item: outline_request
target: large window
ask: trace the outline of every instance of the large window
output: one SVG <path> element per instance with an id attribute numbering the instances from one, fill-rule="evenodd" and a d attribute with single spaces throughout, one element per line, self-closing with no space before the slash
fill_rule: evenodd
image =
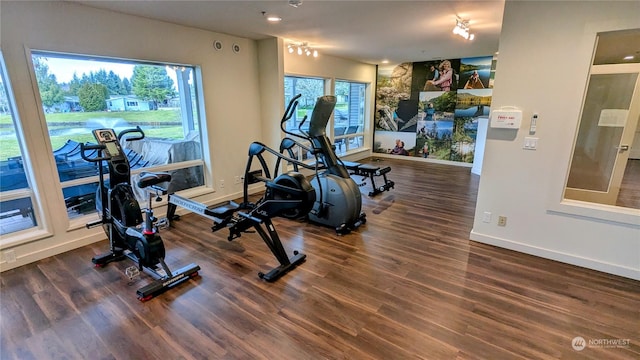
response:
<path id="1" fill-rule="evenodd" d="M 113 128 L 117 133 L 123 130 L 140 126 L 146 134 L 145 140 L 124 142 L 134 178 L 143 169 L 170 171 L 173 177 L 169 190 L 176 191 L 204 185 L 200 123 L 196 71 L 194 66 L 142 62 L 43 52 L 33 52 L 32 58 L 47 126 L 64 198 L 69 216 L 73 217 L 94 211 L 98 169 L 97 165 L 83 160 L 80 155 L 79 143 L 95 143 L 91 130 L 99 128 Z M 143 192 L 137 191 L 138 196 L 142 198 Z"/>
<path id="2" fill-rule="evenodd" d="M 33 193 L 30 188 L 28 172 L 28 166 L 26 166 L 22 156 L 23 152 L 20 137 L 20 133 L 15 130 L 19 124 L 9 83 L 1 52 L 0 55 L 0 236 L 37 226 L 37 220 L 35 215 Z"/>
<path id="3" fill-rule="evenodd" d="M 343 81 L 337 80 L 335 86 L 335 94 L 337 98 L 337 102 L 334 114 L 334 142 L 336 146 L 336 154 L 343 154 L 351 150 L 359 148 L 363 146 L 364 138 L 365 100 L 365 93 L 366 85 L 362 83 Z"/>
<path id="4" fill-rule="evenodd" d="M 327 136 L 332 139 L 338 155 L 343 155 L 350 151 L 364 146 L 365 103 L 366 95 L 366 84 L 354 82 L 337 80 L 335 84 L 335 94 L 337 101 L 333 116 L 333 121 L 327 130 Z M 309 126 L 308 122 L 317 98 L 325 94 L 325 80 L 317 78 L 285 76 L 285 105 L 289 103 L 290 99 L 298 94 L 302 94 L 297 110 L 286 125 L 286 129 L 293 132 L 306 131 Z M 313 158 L 312 154 L 308 154 L 301 149 L 296 149 L 297 158 L 305 160 Z M 303 123 L 305 114 L 308 119 Z"/>
<path id="5" fill-rule="evenodd" d="M 285 105 L 288 105 L 289 102 L 295 95 L 302 94 L 296 111 L 290 120 L 286 123 L 286 130 L 293 132 L 305 131 L 308 130 L 312 112 L 318 97 L 325 95 L 325 79 L 302 77 L 298 77 L 286 76 L 284 80 L 285 96 Z M 306 160 L 313 159 L 315 160 L 314 156 L 303 149 L 296 148 L 294 150 L 298 159 Z M 296 139 L 305 146 L 310 147 L 311 143 Z M 305 116 L 307 116 L 306 121 L 302 122 Z"/>

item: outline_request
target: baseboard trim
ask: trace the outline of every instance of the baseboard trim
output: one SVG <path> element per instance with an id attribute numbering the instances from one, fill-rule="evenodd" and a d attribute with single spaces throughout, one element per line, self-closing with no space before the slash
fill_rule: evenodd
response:
<path id="1" fill-rule="evenodd" d="M 551 250 L 525 244 L 514 241 L 478 233 L 472 230 L 470 234 L 470 239 L 474 241 L 507 249 L 560 262 L 619 276 L 636 280 L 640 280 L 640 269 L 636 269 L 619 265 L 609 263 Z"/>
<path id="2" fill-rule="evenodd" d="M 105 236 L 103 232 L 74 239 L 68 242 L 60 243 L 53 245 L 53 246 L 28 253 L 16 256 L 16 261 L 12 262 L 8 262 L 4 261 L 0 262 L 0 272 L 12 269 L 38 261 L 47 258 L 69 251 L 88 245 L 105 240 Z M 89 265 L 92 259 L 87 259 Z"/>

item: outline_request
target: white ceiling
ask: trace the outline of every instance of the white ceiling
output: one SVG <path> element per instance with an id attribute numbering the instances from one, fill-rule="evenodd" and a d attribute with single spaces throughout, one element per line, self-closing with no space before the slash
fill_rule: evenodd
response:
<path id="1" fill-rule="evenodd" d="M 65 0 L 90 6 L 169 22 L 257 40 L 272 37 L 279 37 L 291 42 L 306 42 L 320 53 L 380 65 L 384 59 L 394 63 L 491 55 L 497 51 L 505 0 L 385 1 L 359 0 L 352 1 L 306 0 L 297 8 L 290 6 L 288 0 L 230 1 L 142 0 L 116 1 L 112 0 Z M 470 20 L 471 32 L 476 34 L 476 40 L 468 41 L 452 33 L 456 17 Z M 268 23 L 263 15 L 262 11 L 282 17 L 282 21 L 276 24 Z"/>

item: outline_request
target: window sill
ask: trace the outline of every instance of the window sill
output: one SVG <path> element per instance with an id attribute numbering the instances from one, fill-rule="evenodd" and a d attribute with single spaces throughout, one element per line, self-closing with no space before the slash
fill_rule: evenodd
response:
<path id="1" fill-rule="evenodd" d="M 77 230 L 86 227 L 86 224 L 92 221 L 98 220 L 98 218 L 99 218 L 97 213 L 92 213 L 94 214 L 90 214 L 82 216 L 81 216 L 71 219 L 69 219 L 69 227 L 67 228 L 67 232 L 69 232 Z"/>
<path id="2" fill-rule="evenodd" d="M 578 217 L 605 221 L 640 227 L 640 209 L 635 209 L 599 204 L 575 200 L 564 199 L 560 203 L 549 206 L 548 212 Z"/>
<path id="3" fill-rule="evenodd" d="M 0 240 L 0 250 L 3 250 L 21 245 L 53 236 L 53 234 L 47 230 L 35 228 L 27 229 L 8 235 L 3 235 L 2 240 Z"/>

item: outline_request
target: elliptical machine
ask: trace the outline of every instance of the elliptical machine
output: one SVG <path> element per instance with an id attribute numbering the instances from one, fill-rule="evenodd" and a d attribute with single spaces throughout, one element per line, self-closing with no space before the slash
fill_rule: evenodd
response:
<path id="1" fill-rule="evenodd" d="M 109 262 L 119 261 L 127 257 L 136 263 L 138 272 L 143 270 L 154 278 L 153 282 L 137 291 L 138 300 L 145 301 L 197 275 L 200 267 L 193 263 L 172 272 L 164 261 L 165 249 L 157 228 L 152 208 L 152 201 L 154 194 L 158 200 L 160 194 L 167 194 L 158 185 L 172 180 L 169 173 L 142 173 L 137 185 L 142 189 L 148 190 L 149 194 L 148 206 L 144 211 L 145 216 L 143 221 L 141 209 L 130 184 L 130 167 L 129 162 L 119 142 L 126 134 L 133 133 L 138 135 L 131 137 L 125 137 L 126 142 L 144 139 L 144 133 L 138 126 L 134 129 L 126 129 L 116 136 L 114 129 L 97 129 L 92 132 L 99 145 L 89 145 L 81 144 L 81 157 L 86 161 L 98 164 L 99 174 L 99 184 L 96 194 L 96 208 L 100 215 L 100 219 L 86 224 L 87 229 L 102 225 L 109 239 L 110 249 L 108 253 L 94 257 L 92 261 L 96 267 L 105 267 Z M 107 184 L 103 167 L 103 161 L 107 162 L 109 179 Z M 94 157 L 89 157 L 86 152 L 90 150 L 98 154 Z"/>
<path id="2" fill-rule="evenodd" d="M 285 137 L 282 141 L 280 147 L 280 154 L 287 150 L 290 158 L 296 158 L 292 149 L 297 146 L 314 155 L 316 159 L 315 164 L 310 165 L 279 156 L 276 163 L 275 172 L 278 173 L 281 160 L 287 161 L 293 164 L 294 171 L 298 171 L 298 166 L 314 170 L 315 174 L 311 182 L 317 196 L 314 206 L 308 215 L 308 219 L 312 222 L 333 227 L 338 234 L 345 234 L 355 229 L 366 222 L 366 214 L 361 212 L 362 202 L 362 196 L 358 186 L 351 177 L 347 169 L 335 153 L 334 147 L 326 134 L 326 127 L 336 104 L 336 97 L 331 95 L 318 97 L 312 113 L 308 133 L 301 128 L 307 119 L 306 114 L 299 126 L 299 134 L 286 130 L 286 122 L 294 115 L 300 94 L 291 99 L 280 124 L 281 130 L 288 135 L 300 138 L 311 143 L 310 148 L 291 138 Z"/>

